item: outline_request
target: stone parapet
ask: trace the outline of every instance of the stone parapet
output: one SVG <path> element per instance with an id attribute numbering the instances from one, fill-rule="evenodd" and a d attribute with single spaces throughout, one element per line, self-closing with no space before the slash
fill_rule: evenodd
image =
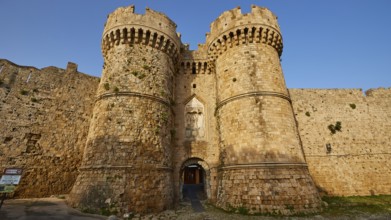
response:
<path id="1" fill-rule="evenodd" d="M 197 50 L 189 50 L 189 49 L 188 45 L 184 45 L 181 51 L 181 61 L 179 66 L 179 70 L 178 72 L 182 74 L 213 74 L 214 72 L 212 68 L 211 70 L 211 63 L 209 59 L 207 54 L 206 47 L 204 44 L 199 44 Z"/>
<path id="2" fill-rule="evenodd" d="M 110 49 L 116 45 L 123 44 L 127 44 L 131 45 L 136 44 L 142 44 L 162 51 L 168 54 L 174 58 L 178 58 L 179 50 L 181 46 L 180 37 L 178 33 L 176 33 L 176 24 L 163 14 L 152 10 L 147 7 L 145 15 L 137 14 L 134 13 L 134 6 L 130 6 L 119 8 L 109 15 L 104 31 L 102 38 L 102 52 L 105 57 Z"/>
<path id="3" fill-rule="evenodd" d="M 207 36 L 206 42 L 208 54 L 210 59 L 215 60 L 223 53 L 231 48 L 242 45 L 255 44 L 265 44 L 272 47 L 281 55 L 283 47 L 282 36 L 277 21 L 277 17 L 272 12 L 267 9 L 252 5 L 251 8 L 251 13 L 246 14 L 242 14 L 239 7 L 235 9 L 225 12 L 211 24 L 211 32 Z"/>

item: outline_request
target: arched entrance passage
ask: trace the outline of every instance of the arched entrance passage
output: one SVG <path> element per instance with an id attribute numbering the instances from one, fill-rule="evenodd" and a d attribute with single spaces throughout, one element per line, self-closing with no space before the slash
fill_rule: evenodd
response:
<path id="1" fill-rule="evenodd" d="M 180 194 L 181 200 L 190 194 L 188 194 L 191 190 L 191 194 L 194 193 L 198 195 L 198 199 L 203 199 L 210 198 L 210 171 L 209 166 L 206 162 L 199 158 L 190 158 L 183 163 L 180 170 Z"/>

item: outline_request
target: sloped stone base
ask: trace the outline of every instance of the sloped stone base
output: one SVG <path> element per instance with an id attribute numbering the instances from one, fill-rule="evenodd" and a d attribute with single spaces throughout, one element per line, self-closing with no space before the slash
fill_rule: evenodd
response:
<path id="1" fill-rule="evenodd" d="M 217 206 L 222 208 L 228 211 L 232 211 L 236 210 L 242 213 L 250 213 L 248 214 L 263 213 L 290 215 L 300 213 L 314 213 L 321 210 L 321 201 L 318 193 L 308 171 L 306 164 L 281 164 L 267 163 L 265 164 L 259 164 L 226 166 L 220 169 L 220 174 L 221 180 L 219 188 Z"/>
<path id="2" fill-rule="evenodd" d="M 139 213 L 156 213 L 173 207 L 173 195 L 171 170 L 167 169 L 141 169 L 123 168 L 121 169 L 107 169 L 85 170 L 80 173 L 68 199 L 68 204 L 81 210 L 99 213 L 103 209 L 113 212 L 124 213 L 130 212 Z"/>

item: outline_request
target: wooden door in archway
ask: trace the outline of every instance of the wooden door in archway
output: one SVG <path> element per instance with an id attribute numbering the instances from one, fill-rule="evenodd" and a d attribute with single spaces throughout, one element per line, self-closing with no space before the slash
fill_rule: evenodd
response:
<path id="1" fill-rule="evenodd" d="M 198 165 L 192 165 L 185 167 L 184 172 L 183 179 L 184 177 L 184 184 L 202 184 L 203 182 L 203 172 L 204 172 L 202 167 Z"/>

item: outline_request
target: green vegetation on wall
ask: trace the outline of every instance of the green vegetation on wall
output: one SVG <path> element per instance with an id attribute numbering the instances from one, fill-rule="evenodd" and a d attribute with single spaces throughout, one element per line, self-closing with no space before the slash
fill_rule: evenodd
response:
<path id="1" fill-rule="evenodd" d="M 340 121 L 337 121 L 335 125 L 332 124 L 328 125 L 328 128 L 331 132 L 331 134 L 335 134 L 337 131 L 341 132 L 341 130 L 342 126 Z"/>

